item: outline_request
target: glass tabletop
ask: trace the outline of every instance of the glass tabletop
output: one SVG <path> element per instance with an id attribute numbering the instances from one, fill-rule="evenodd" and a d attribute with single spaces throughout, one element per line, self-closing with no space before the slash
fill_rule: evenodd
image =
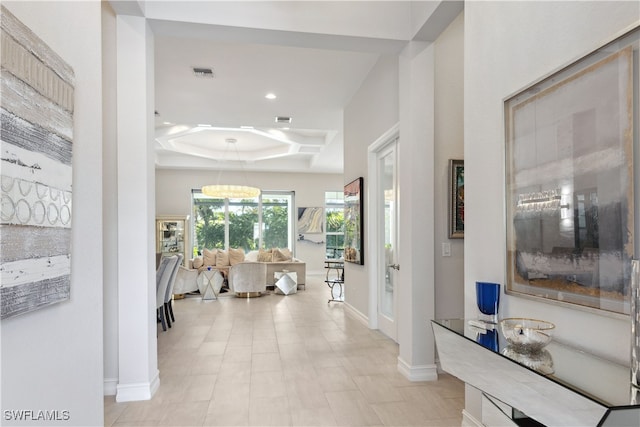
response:
<path id="1" fill-rule="evenodd" d="M 607 407 L 619 407 L 640 406 L 633 398 L 632 393 L 634 389 L 630 381 L 630 367 L 597 356 L 580 349 L 561 343 L 554 339 L 540 352 L 530 355 L 514 352 L 504 337 L 499 325 L 488 324 L 487 330 L 473 325 L 474 321 L 470 322 L 464 319 L 443 319 L 431 321 L 455 333 L 480 345 L 491 351 L 509 359 L 551 380 Z"/>

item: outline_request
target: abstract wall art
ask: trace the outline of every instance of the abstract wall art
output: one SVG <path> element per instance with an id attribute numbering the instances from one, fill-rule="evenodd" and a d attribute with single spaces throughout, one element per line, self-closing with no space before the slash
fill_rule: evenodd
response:
<path id="1" fill-rule="evenodd" d="M 299 234 L 314 234 L 323 233 L 323 226 L 324 220 L 323 215 L 324 209 L 321 207 L 302 207 L 298 209 L 298 216 L 297 225 Z"/>
<path id="2" fill-rule="evenodd" d="M 618 313 L 629 314 L 629 287 L 634 249 L 634 160 L 633 147 L 638 144 L 634 123 L 638 116 L 634 106 L 634 97 L 639 93 L 637 85 L 640 27 L 534 84 L 505 101 L 506 143 L 507 292 L 552 302 Z"/>
<path id="3" fill-rule="evenodd" d="M 1 155 L 0 169 L 1 191 L 0 252 L 0 317 L 4 319 L 29 312 L 70 298 L 71 260 L 73 113 L 74 109 L 74 71 L 56 53 L 6 9 L 2 6 L 0 70 L 0 133 Z"/>

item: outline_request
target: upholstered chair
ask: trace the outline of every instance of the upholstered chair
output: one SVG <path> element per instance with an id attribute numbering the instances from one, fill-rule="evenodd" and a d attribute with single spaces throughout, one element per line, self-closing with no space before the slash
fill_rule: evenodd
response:
<path id="1" fill-rule="evenodd" d="M 230 267 L 228 281 L 230 290 L 240 297 L 255 297 L 259 296 L 266 291 L 266 264 L 258 262 L 243 262 Z"/>

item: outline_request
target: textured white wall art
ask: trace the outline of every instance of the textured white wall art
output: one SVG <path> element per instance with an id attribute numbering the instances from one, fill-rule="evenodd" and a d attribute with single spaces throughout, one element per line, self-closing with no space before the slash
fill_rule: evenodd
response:
<path id="1" fill-rule="evenodd" d="M 74 75 L 72 68 L 6 9 L 2 6 L 0 66 L 0 143 L 1 147 L 0 176 L 1 191 L 0 242 L 0 306 L 2 319 L 29 312 L 70 298 L 72 198 L 72 154 Z"/>

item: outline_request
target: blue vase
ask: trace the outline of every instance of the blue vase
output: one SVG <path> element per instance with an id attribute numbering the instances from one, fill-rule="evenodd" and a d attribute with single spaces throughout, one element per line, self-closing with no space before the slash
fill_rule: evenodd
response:
<path id="1" fill-rule="evenodd" d="M 478 333 L 476 340 L 479 344 L 495 352 L 498 352 L 499 348 L 498 334 L 496 330 L 487 330 L 482 333 Z"/>
<path id="2" fill-rule="evenodd" d="M 500 294 L 500 284 L 488 282 L 476 282 L 476 287 L 477 305 L 481 314 L 479 317 L 482 320 L 492 323 L 497 323 Z"/>

